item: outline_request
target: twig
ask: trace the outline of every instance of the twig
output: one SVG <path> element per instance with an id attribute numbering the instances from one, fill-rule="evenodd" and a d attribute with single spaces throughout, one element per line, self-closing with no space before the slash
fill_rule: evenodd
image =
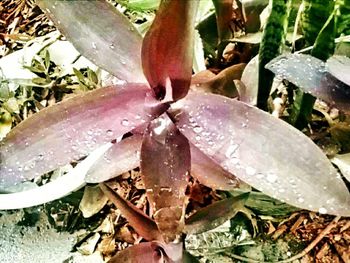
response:
<path id="1" fill-rule="evenodd" d="M 333 220 L 313 241 L 304 249 L 301 252 L 294 256 L 290 258 L 284 260 L 278 261 L 274 261 L 272 262 L 281 263 L 288 263 L 299 259 L 303 257 L 309 253 L 329 232 L 334 228 L 339 220 L 340 220 L 341 216 L 336 216 Z M 255 260 L 250 258 L 248 258 L 233 254 L 229 254 L 230 257 L 246 262 L 253 263 L 271 263 L 271 262 Z"/>

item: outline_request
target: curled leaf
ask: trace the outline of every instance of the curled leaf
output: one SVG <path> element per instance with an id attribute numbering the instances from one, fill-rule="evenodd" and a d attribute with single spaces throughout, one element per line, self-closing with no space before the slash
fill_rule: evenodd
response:
<path id="1" fill-rule="evenodd" d="M 336 171 L 321 150 L 306 136 L 288 124 L 258 109 L 241 102 L 216 95 L 191 92 L 184 100 L 172 105 L 172 115 L 181 132 L 198 148 L 240 179 L 268 195 L 295 206 L 310 210 L 319 211 L 326 213 L 346 216 L 350 214 L 350 195 L 344 183 L 337 175 Z"/>
<path id="2" fill-rule="evenodd" d="M 194 22 L 196 16 L 196 12 L 199 1 L 178 1 L 162 0 L 155 19 L 150 29 L 145 36 L 142 47 L 142 64 L 145 75 L 150 85 L 155 91 L 157 97 L 162 98 L 166 96 L 171 100 L 177 100 L 183 97 L 187 94 L 189 88 L 192 71 L 193 56 Z"/>

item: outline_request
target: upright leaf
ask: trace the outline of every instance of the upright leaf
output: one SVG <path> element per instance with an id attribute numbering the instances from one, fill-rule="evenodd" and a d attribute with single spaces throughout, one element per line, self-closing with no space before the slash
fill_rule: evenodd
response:
<path id="1" fill-rule="evenodd" d="M 44 109 L 16 126 L 0 144 L 0 186 L 5 187 L 34 177 L 50 171 L 71 161 L 80 159 L 101 145 L 117 138 L 136 127 L 152 119 L 165 109 L 156 108 L 160 105 L 151 95 L 151 90 L 144 85 L 136 84 L 128 84 L 124 86 L 113 86 L 92 91 L 83 95 L 80 95 Z"/>
<path id="2" fill-rule="evenodd" d="M 188 141 L 177 129 L 170 119 L 165 114 L 151 122 L 145 134 L 141 149 L 141 171 L 146 188 L 148 198 L 152 207 L 155 212 L 154 216 L 155 220 L 163 234 L 166 241 L 172 241 L 181 233 L 183 226 L 183 220 L 184 216 L 183 212 L 185 203 L 185 191 L 187 184 L 186 178 L 190 169 L 190 149 Z"/>
<path id="3" fill-rule="evenodd" d="M 316 39 L 332 12 L 334 7 L 334 0 L 303 0 L 304 7 L 304 11 L 302 12 L 301 19 L 301 28 L 306 41 L 306 45 L 313 45 Z"/>
<path id="4" fill-rule="evenodd" d="M 282 48 L 283 47 L 288 23 L 288 17 L 290 9 L 291 4 L 291 0 L 272 0 L 272 9 L 266 25 L 264 29 L 262 43 L 261 41 L 259 52 L 259 64 L 258 89 L 257 106 L 263 110 L 267 110 L 267 102 L 270 92 L 273 80 L 273 74 L 265 69 L 265 65 L 270 61 L 277 56 L 281 54 Z"/>
<path id="5" fill-rule="evenodd" d="M 199 1 L 182 1 L 162 0 L 155 19 L 150 29 L 145 36 L 142 47 L 142 64 L 145 75 L 150 85 L 155 91 L 158 98 L 164 98 L 165 95 L 170 100 L 177 100 L 183 97 L 187 94 L 189 88 L 192 71 L 193 53 L 194 25 L 197 8 Z"/>
<path id="6" fill-rule="evenodd" d="M 39 5 L 55 23 L 58 28 L 73 44 L 81 54 L 102 68 L 119 78 L 128 82 L 133 82 L 144 83 L 145 79 L 142 71 L 141 62 L 141 53 L 142 37 L 134 27 L 130 21 L 113 6 L 106 1 L 102 0 L 92 0 L 72 1 L 66 0 L 62 1 L 54 0 L 38 0 Z"/>
<path id="7" fill-rule="evenodd" d="M 173 117 L 181 132 L 202 151 L 208 155 L 240 179 L 261 191 L 275 198 L 301 208 L 333 214 L 337 214 L 346 216 L 350 215 L 350 195 L 343 182 L 337 175 L 334 168 L 319 148 L 306 136 L 288 124 L 258 109 L 238 101 L 229 99 L 218 95 L 196 93 L 192 92 L 185 99 L 173 105 Z M 200 127 L 201 131 L 197 133 L 195 127 Z"/>
<path id="8" fill-rule="evenodd" d="M 213 0 L 213 1 L 215 8 L 218 36 L 219 43 L 218 44 L 219 47 L 218 52 L 218 56 L 221 57 L 224 48 L 223 46 L 219 44 L 223 43 L 223 41 L 231 39 L 233 37 L 233 33 L 231 28 L 230 25 L 232 20 L 233 12 L 233 0 Z"/>

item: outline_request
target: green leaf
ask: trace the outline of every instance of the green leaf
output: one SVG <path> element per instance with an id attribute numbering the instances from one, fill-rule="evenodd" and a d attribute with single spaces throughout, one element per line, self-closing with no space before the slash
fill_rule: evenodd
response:
<path id="1" fill-rule="evenodd" d="M 274 58 L 281 54 L 282 48 L 284 44 L 286 32 L 287 32 L 288 18 L 290 10 L 291 4 L 291 0 L 285 1 L 272 1 L 272 9 L 266 25 L 264 29 L 262 43 L 261 41 L 259 52 L 259 73 L 258 90 L 257 105 L 260 109 L 267 110 L 267 102 L 270 92 L 273 80 L 274 75 L 272 73 L 265 69 L 265 65 L 269 62 Z"/>
<path id="2" fill-rule="evenodd" d="M 126 3 L 127 8 L 137 10 L 143 11 L 148 10 L 154 10 L 158 8 L 160 1 L 161 0 L 128 0 L 127 5 Z"/>
<path id="3" fill-rule="evenodd" d="M 300 210 L 300 209 L 293 206 L 287 204 L 276 199 L 266 195 L 260 192 L 255 191 L 251 191 L 244 205 L 249 208 L 259 215 L 280 216 L 284 216 L 293 212 Z M 229 192 L 234 196 L 238 196 L 244 192 L 239 189 L 236 189 Z"/>

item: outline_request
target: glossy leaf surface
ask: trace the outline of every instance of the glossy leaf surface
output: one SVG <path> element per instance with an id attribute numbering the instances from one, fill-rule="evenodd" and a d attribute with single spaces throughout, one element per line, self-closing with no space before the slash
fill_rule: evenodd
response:
<path id="1" fill-rule="evenodd" d="M 150 120 L 157 115 L 154 111 L 161 111 L 165 109 L 156 109 L 160 104 L 149 95 L 152 91 L 144 85 L 134 84 L 128 84 L 124 86 L 115 86 L 99 89 L 64 101 L 43 110 L 16 126 L 0 144 L 0 183 L 1 187 L 29 179 L 50 171 L 71 161 L 79 159 L 103 144 L 119 137 L 139 125 Z"/>
<path id="2" fill-rule="evenodd" d="M 165 96 L 170 100 L 177 100 L 183 97 L 187 94 L 189 87 L 192 73 L 194 28 L 194 20 L 196 16 L 196 12 L 199 1 L 180 1 L 162 0 L 155 19 L 150 29 L 145 36 L 142 47 L 142 64 L 145 75 L 151 87 L 155 90 L 157 97 L 162 98 Z"/>
<path id="3" fill-rule="evenodd" d="M 187 186 L 187 182 L 186 178 L 190 169 L 190 149 L 188 141 L 179 131 L 168 117 L 164 114 L 151 122 L 145 134 L 141 149 L 141 171 L 146 188 L 149 201 L 155 212 L 154 216 L 159 228 L 165 236 L 165 239 L 172 241 L 182 231 L 183 223 L 183 211 L 185 200 L 185 190 Z"/>
<path id="4" fill-rule="evenodd" d="M 184 100 L 172 105 L 173 115 L 181 132 L 202 151 L 207 154 L 240 179 L 268 195 L 298 207 L 330 214 L 350 215 L 350 195 L 343 182 L 337 175 L 334 168 L 319 148 L 306 136 L 288 124 L 266 113 L 244 103 L 217 95 L 196 93 L 192 92 Z"/>
<path id="5" fill-rule="evenodd" d="M 125 139 L 120 142 L 113 145 L 91 168 L 88 172 L 84 180 L 89 183 L 96 183 L 105 181 L 115 177 L 138 167 L 140 162 L 139 154 L 140 152 L 142 140 L 142 135 L 134 135 Z"/>
<path id="6" fill-rule="evenodd" d="M 186 221 L 185 232 L 188 234 L 196 234 L 211 230 L 217 227 L 225 222 L 235 216 L 238 211 L 243 208 L 245 201 L 250 194 L 243 194 L 236 197 L 232 197 L 222 200 L 218 201 L 199 210 L 189 217 Z"/>
<path id="7" fill-rule="evenodd" d="M 348 81 L 348 77 L 338 74 L 335 76 L 330 73 L 343 70 L 349 66 L 349 60 L 345 59 L 338 63 L 339 60 L 332 58 L 329 63 L 329 67 L 322 61 L 309 55 L 294 54 L 280 56 L 268 63 L 266 67 L 268 69 L 275 73 L 277 77 L 288 80 L 300 88 L 305 92 L 324 100 L 334 106 L 346 111 L 350 110 L 350 86 L 346 84 Z M 330 67 L 330 72 L 326 69 Z"/>
<path id="8" fill-rule="evenodd" d="M 145 83 L 145 79 L 141 65 L 141 52 L 142 38 L 130 21 L 113 6 L 106 1 L 100 0 L 66 1 L 44 0 L 39 0 L 38 4 L 54 22 L 59 29 L 73 44 L 81 54 L 99 66 L 122 80 L 129 82 Z"/>
<path id="9" fill-rule="evenodd" d="M 101 183 L 100 186 L 101 189 L 105 194 L 114 204 L 121 212 L 123 216 L 127 219 L 130 224 L 135 230 L 137 233 L 147 240 L 162 240 L 160 233 L 155 222 L 151 218 L 146 215 L 139 209 L 131 203 L 123 198 L 111 188 L 106 184 Z"/>

